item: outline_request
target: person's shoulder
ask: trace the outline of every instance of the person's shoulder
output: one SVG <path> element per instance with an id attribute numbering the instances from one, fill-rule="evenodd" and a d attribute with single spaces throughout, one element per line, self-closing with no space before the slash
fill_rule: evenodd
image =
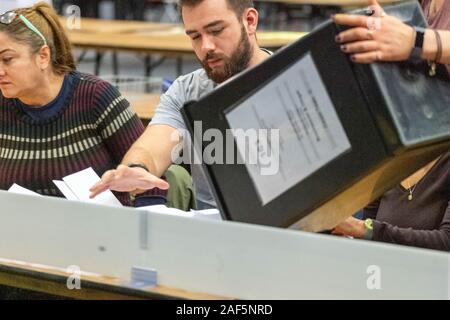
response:
<path id="1" fill-rule="evenodd" d="M 203 68 L 201 68 L 192 72 L 178 77 L 174 82 L 178 84 L 183 87 L 190 86 L 188 87 L 197 85 L 211 82 Z"/>
<path id="2" fill-rule="evenodd" d="M 429 174 L 433 175 L 436 179 L 448 181 L 450 180 L 450 151 L 448 151 L 441 155 L 428 173 Z"/>
<path id="3" fill-rule="evenodd" d="M 93 93 L 97 97 L 102 97 L 104 96 L 113 97 L 113 98 L 121 95 L 117 87 L 111 82 L 94 75 L 86 73 L 77 72 L 73 72 L 68 75 L 74 79 L 82 84 L 80 87 L 82 90 Z"/>
<path id="4" fill-rule="evenodd" d="M 205 70 L 202 68 L 200 68 L 188 73 L 180 76 L 176 79 L 183 80 L 189 78 L 193 78 L 191 77 L 198 78 L 203 78 L 206 76 L 207 78 Z"/>
<path id="5" fill-rule="evenodd" d="M 442 164 L 446 166 L 446 167 L 450 169 L 450 151 L 447 151 L 447 152 L 441 155 L 438 160 L 438 164 Z"/>
<path id="6" fill-rule="evenodd" d="M 106 80 L 99 77 L 95 75 L 91 74 L 74 71 L 69 74 L 69 76 L 73 78 L 81 81 L 87 83 L 95 85 L 99 85 L 112 86 L 112 84 Z"/>
<path id="7" fill-rule="evenodd" d="M 5 110 L 10 110 L 10 108 L 7 108 L 5 107 L 12 104 L 12 99 L 9 99 L 3 96 L 2 92 L 0 90 L 0 106 L 1 106 L 3 110 L 2 109 L 2 114 L 3 114 Z"/>

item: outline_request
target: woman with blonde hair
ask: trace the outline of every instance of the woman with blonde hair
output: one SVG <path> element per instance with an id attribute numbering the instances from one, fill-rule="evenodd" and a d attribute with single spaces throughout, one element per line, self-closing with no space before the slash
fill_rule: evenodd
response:
<path id="1" fill-rule="evenodd" d="M 0 189 L 6 189 L 15 183 L 44 195 L 62 196 L 51 181 L 92 166 L 100 177 L 105 171 L 116 167 L 132 144 L 144 131 L 143 124 L 130 107 L 128 103 L 112 85 L 94 76 L 77 72 L 70 43 L 55 11 L 46 3 L 41 2 L 29 8 L 22 8 L 0 14 L 0 117 Z M 119 200 L 124 204 L 130 204 L 128 193 L 117 193 Z M 167 183 L 161 180 L 157 187 L 168 189 Z"/>

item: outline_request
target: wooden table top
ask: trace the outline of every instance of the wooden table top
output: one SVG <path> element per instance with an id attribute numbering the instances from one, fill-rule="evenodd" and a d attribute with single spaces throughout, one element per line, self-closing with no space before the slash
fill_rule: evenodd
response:
<path id="1" fill-rule="evenodd" d="M 169 298 L 174 299 L 191 299 L 195 300 L 199 299 L 204 300 L 226 299 L 228 298 L 201 293 L 194 293 L 183 290 L 161 286 L 147 287 L 139 289 L 128 287 L 123 285 L 121 280 L 117 278 L 90 273 L 82 272 L 80 276 L 81 282 L 81 290 L 69 290 L 67 287 L 67 280 L 71 275 L 61 268 L 4 259 L 0 259 L 0 285 L 4 285 L 17 288 L 35 291 L 58 296 L 79 299 L 165 299 Z"/>
<path id="2" fill-rule="evenodd" d="M 177 24 L 120 21 L 93 19 L 83 18 L 81 22 L 81 29 L 76 29 L 68 30 L 69 38 L 75 48 L 86 48 L 100 50 L 116 50 L 149 53 L 159 53 L 167 56 L 171 56 L 183 54 L 192 55 L 194 54 L 189 37 L 185 35 L 184 30 L 181 25 Z M 148 121 L 152 119 L 156 108 L 160 100 L 160 93 L 153 94 L 129 92 L 121 92 L 130 103 L 133 109 L 143 121 Z M 295 41 L 307 33 L 300 32 L 260 31 L 257 36 L 259 42 L 262 47 L 270 49 L 276 49 Z M 61 20 L 65 25 L 67 19 L 62 17 Z"/>
<path id="3" fill-rule="evenodd" d="M 139 117 L 139 118 L 145 122 L 147 122 L 152 119 L 155 113 L 156 109 L 159 104 L 160 100 L 160 93 L 140 93 L 128 92 L 124 91 L 120 93 L 129 101 L 131 106 L 134 111 Z"/>
<path id="4" fill-rule="evenodd" d="M 144 32 L 166 30 L 178 26 L 178 24 L 168 23 L 159 23 L 139 21 L 117 20 L 112 20 L 89 18 L 80 18 L 80 27 L 79 29 L 71 27 L 72 23 L 70 18 L 60 17 L 60 21 L 66 28 L 69 33 L 75 32 L 84 33 L 127 33 Z"/>
<path id="5" fill-rule="evenodd" d="M 77 48 L 88 48 L 100 50 L 115 50 L 139 52 L 152 53 L 160 53 L 166 55 L 194 54 L 189 37 L 184 34 L 179 28 L 171 28 L 171 29 L 163 31 L 122 34 L 114 34 L 114 36 L 107 36 L 103 33 L 91 33 L 69 32 L 69 38 L 73 46 Z M 289 44 L 307 34 L 302 32 L 288 32 L 266 31 L 260 31 L 257 36 L 260 46 L 269 49 L 276 49 Z"/>

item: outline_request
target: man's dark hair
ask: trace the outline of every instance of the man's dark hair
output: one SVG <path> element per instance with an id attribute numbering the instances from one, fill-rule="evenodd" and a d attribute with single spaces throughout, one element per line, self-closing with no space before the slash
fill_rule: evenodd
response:
<path id="1" fill-rule="evenodd" d="M 253 0 L 224 0 L 226 1 L 229 8 L 235 12 L 238 18 L 240 18 L 246 9 L 249 8 L 254 7 L 253 2 Z M 179 0 L 178 3 L 178 9 L 181 15 L 181 11 L 184 6 L 192 7 L 196 6 L 202 2 L 208 0 Z"/>

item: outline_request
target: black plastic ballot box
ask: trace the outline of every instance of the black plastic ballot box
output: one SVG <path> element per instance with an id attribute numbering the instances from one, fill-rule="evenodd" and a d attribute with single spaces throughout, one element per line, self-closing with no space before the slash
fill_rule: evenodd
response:
<path id="1" fill-rule="evenodd" d="M 329 229 L 380 196 L 412 173 L 448 150 L 450 143 L 450 83 L 446 68 L 439 65 L 436 76 L 430 76 L 428 62 L 377 63 L 369 65 L 354 64 L 333 39 L 344 28 L 328 21 L 303 38 L 279 51 L 261 64 L 242 73 L 218 87 L 210 94 L 198 101 L 186 104 L 182 110 L 183 117 L 199 154 L 203 156 L 203 165 L 223 217 L 230 220 L 281 227 L 292 227 L 312 231 L 319 231 Z M 425 18 L 416 0 L 385 8 L 388 14 L 396 15 L 410 25 L 426 26 Z"/>

